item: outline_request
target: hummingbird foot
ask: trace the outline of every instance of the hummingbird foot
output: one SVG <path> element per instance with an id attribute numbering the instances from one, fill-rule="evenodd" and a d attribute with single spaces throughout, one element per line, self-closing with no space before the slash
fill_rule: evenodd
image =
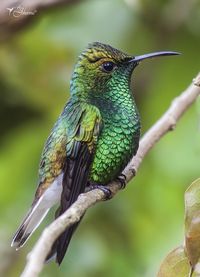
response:
<path id="1" fill-rule="evenodd" d="M 105 201 L 110 199 L 112 198 L 112 194 L 111 190 L 107 187 L 105 185 L 93 182 L 89 182 L 89 186 L 86 188 L 86 192 L 88 192 L 95 189 L 100 189 L 104 194 L 104 199 Z"/>
<path id="2" fill-rule="evenodd" d="M 124 174 L 120 174 L 116 179 L 116 181 L 118 181 L 119 182 L 121 187 L 120 188 L 120 189 L 124 189 L 126 186 L 126 176 Z"/>

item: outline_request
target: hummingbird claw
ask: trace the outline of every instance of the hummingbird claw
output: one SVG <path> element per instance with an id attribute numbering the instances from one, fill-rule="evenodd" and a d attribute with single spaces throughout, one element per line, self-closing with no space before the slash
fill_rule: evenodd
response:
<path id="1" fill-rule="evenodd" d="M 110 189 L 104 185 L 103 184 L 99 184 L 94 182 L 90 182 L 88 187 L 86 188 L 86 192 L 88 192 L 95 189 L 100 189 L 104 194 L 104 199 L 105 201 L 111 199 L 112 197 L 112 193 Z"/>
<path id="2" fill-rule="evenodd" d="M 126 176 L 124 174 L 120 174 L 116 179 L 120 184 L 121 185 L 121 189 L 124 189 L 126 186 Z"/>

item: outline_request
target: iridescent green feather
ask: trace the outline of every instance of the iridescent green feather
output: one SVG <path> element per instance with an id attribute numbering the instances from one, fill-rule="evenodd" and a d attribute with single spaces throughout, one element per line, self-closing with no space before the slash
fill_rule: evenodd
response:
<path id="1" fill-rule="evenodd" d="M 77 153 L 76 142 L 81 142 L 86 143 L 90 152 L 94 155 L 94 150 L 97 142 L 98 134 L 100 133 L 101 125 L 101 116 L 99 111 L 96 107 L 87 104 L 71 100 L 73 101 L 69 101 L 65 107 L 63 112 L 54 126 L 50 135 L 45 145 L 44 150 L 42 154 L 39 171 L 39 186 L 36 195 L 39 197 L 46 188 L 58 175 L 62 173 L 67 157 L 71 158 L 75 157 Z"/>

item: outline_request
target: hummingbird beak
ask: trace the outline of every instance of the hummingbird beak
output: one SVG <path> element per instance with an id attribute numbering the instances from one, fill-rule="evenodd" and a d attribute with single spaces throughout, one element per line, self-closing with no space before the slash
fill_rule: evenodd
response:
<path id="1" fill-rule="evenodd" d="M 180 55 L 181 53 L 170 51 L 159 51 L 161 52 L 157 52 L 146 54 L 133 57 L 134 58 L 129 61 L 130 62 L 137 62 L 137 63 L 145 59 L 147 59 L 157 57 L 163 56 L 176 55 Z"/>

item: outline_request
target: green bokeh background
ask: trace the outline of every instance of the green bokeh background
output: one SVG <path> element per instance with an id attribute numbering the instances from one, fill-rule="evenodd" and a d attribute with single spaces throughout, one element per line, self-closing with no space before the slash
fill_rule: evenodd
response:
<path id="1" fill-rule="evenodd" d="M 172 50 L 182 52 L 182 56 L 156 59 L 142 63 L 133 73 L 133 89 L 141 115 L 143 133 L 159 118 L 169 105 L 172 99 L 185 89 L 200 69 L 200 1 L 178 0 L 169 1 L 127 0 L 92 0 L 81 1 L 75 5 L 65 6 L 41 13 L 38 11 L 36 20 L 25 29 L 0 44 L 0 121 L 1 125 L 0 150 L 0 276 L 14 277 L 19 275 L 25 264 L 27 254 L 31 249 L 45 225 L 52 221 L 53 211 L 24 248 L 17 252 L 10 248 L 11 237 L 31 204 L 37 183 L 37 173 L 40 156 L 44 143 L 54 122 L 60 113 L 69 95 L 69 83 L 74 64 L 79 54 L 89 42 L 98 41 L 107 43 L 128 53 L 139 54 L 160 50 Z M 200 175 L 200 140 L 199 123 L 200 103 L 196 102 L 182 118 L 175 131 L 166 135 L 145 158 L 136 177 L 128 186 L 111 201 L 98 204 L 88 211 L 81 225 L 75 234 L 66 257 L 60 268 L 53 263 L 46 265 L 41 276 L 98 277 L 102 276 L 117 277 L 155 277 L 161 262 L 168 252 L 182 243 L 184 210 L 183 195 L 188 185 Z"/>

